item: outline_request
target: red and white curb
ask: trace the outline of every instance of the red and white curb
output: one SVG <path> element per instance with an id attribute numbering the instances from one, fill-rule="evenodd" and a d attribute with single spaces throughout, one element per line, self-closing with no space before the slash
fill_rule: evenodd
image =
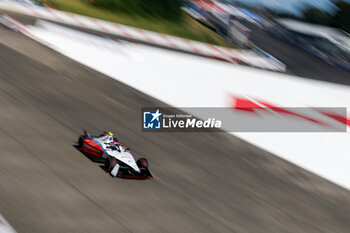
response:
<path id="1" fill-rule="evenodd" d="M 55 46 L 44 41 L 32 34 L 27 28 L 27 27 L 16 20 L 6 15 L 4 15 L 0 17 L 0 24 L 2 24 L 10 28 L 15 31 L 19 32 L 27 36 L 32 39 L 37 41 L 49 47 L 55 47 Z"/>
<path id="2" fill-rule="evenodd" d="M 122 53 L 126 56 L 129 56 L 121 50 L 120 44 L 115 41 L 104 38 L 97 36 L 85 33 L 77 33 L 78 31 L 71 29 L 55 24 L 40 20 L 37 20 L 35 26 L 27 26 L 22 24 L 16 20 L 6 15 L 2 15 L 4 16 L 0 16 L 0 24 L 2 24 L 17 32 L 19 32 L 32 39 L 46 46 L 55 50 L 59 49 L 53 44 L 43 40 L 33 34 L 32 30 L 36 28 L 40 28 L 55 33 L 59 36 L 72 39 L 77 40 L 81 43 L 87 44 L 91 46 L 97 47 L 99 50 L 103 50 L 111 52 Z"/>
<path id="3" fill-rule="evenodd" d="M 16 233 L 16 231 L 12 227 L 0 213 L 0 233 Z"/>
<path id="4" fill-rule="evenodd" d="M 114 53 L 113 52 L 120 54 L 122 53 L 123 55 L 128 56 L 128 54 L 124 52 L 121 48 L 130 43 L 117 41 L 90 34 L 72 29 L 59 25 L 45 21 L 41 20 L 37 20 L 34 26 L 27 26 L 27 29 L 32 33 L 38 29 L 42 29 L 48 32 L 54 33 L 58 37 L 62 37 L 68 39 L 79 41 L 79 43 L 83 43 L 87 45 L 95 47 L 101 51 L 103 50 Z M 45 43 L 37 37 L 39 43 Z M 48 44 L 46 41 L 46 46 L 50 47 L 52 44 Z M 51 48 L 57 50 L 57 46 Z"/>
<path id="5" fill-rule="evenodd" d="M 34 6 L 26 4 L 22 4 L 12 1 L 0 1 L 0 9 L 12 11 L 32 16 L 57 22 L 89 29 L 140 41 L 148 43 L 198 54 L 204 56 L 218 58 L 233 63 L 244 63 L 248 65 L 260 68 L 279 71 L 285 71 L 286 69 L 285 65 L 271 56 L 266 56 L 266 54 L 258 54 L 253 51 L 227 48 L 199 42 L 159 33 L 153 32 L 119 24 L 79 15 L 48 8 Z"/>

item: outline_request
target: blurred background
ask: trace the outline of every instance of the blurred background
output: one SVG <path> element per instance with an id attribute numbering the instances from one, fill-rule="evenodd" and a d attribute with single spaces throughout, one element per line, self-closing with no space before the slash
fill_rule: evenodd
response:
<path id="1" fill-rule="evenodd" d="M 349 84 L 349 80 L 344 78 L 348 73 L 336 70 L 330 73 L 322 64 L 312 59 L 304 59 L 311 57 L 300 51 L 301 50 L 320 59 L 332 66 L 336 66 L 349 72 L 349 21 L 349 1 L 333 1 L 329 0 L 315 1 L 290 0 L 286 1 L 207 1 L 203 0 L 143 1 L 94 0 L 88 1 L 47 0 L 33 1 L 32 2 L 62 10 L 94 17 L 127 25 L 198 41 L 209 43 L 226 47 L 246 49 L 260 52 L 266 52 L 274 57 L 287 66 L 290 73 L 306 77 L 345 84 Z M 335 72 L 337 73 L 337 77 L 330 77 Z"/>

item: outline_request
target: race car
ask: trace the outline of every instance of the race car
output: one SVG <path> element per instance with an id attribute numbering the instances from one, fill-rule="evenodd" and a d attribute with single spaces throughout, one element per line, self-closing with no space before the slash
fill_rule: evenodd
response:
<path id="1" fill-rule="evenodd" d="M 144 158 L 139 158 L 136 162 L 130 151 L 130 149 L 123 146 L 119 143 L 117 138 L 113 136 L 112 132 L 105 132 L 98 137 L 92 136 L 84 129 L 84 134 L 79 137 L 77 147 L 80 151 L 93 157 L 104 161 L 104 170 L 110 174 L 114 177 L 130 178 L 137 179 L 144 179 L 153 178 L 148 168 L 148 161 Z"/>

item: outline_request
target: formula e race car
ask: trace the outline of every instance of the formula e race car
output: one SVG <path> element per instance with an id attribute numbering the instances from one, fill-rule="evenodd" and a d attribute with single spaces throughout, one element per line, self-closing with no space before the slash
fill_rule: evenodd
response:
<path id="1" fill-rule="evenodd" d="M 79 137 L 77 146 L 80 151 L 93 157 L 104 161 L 104 170 L 109 173 L 114 177 L 130 178 L 137 179 L 145 179 L 152 178 L 152 176 L 148 169 L 148 161 L 144 158 L 140 158 L 135 162 L 129 148 L 126 148 L 119 143 L 116 137 L 115 138 L 111 132 L 105 132 L 98 137 L 91 136 L 85 129 L 84 134 Z"/>

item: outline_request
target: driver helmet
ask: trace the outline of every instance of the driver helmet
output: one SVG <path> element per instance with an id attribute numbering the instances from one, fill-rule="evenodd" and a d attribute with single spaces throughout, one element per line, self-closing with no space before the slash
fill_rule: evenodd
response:
<path id="1" fill-rule="evenodd" d="M 110 146 L 111 149 L 113 150 L 117 150 L 117 145 L 116 144 L 112 142 Z"/>

